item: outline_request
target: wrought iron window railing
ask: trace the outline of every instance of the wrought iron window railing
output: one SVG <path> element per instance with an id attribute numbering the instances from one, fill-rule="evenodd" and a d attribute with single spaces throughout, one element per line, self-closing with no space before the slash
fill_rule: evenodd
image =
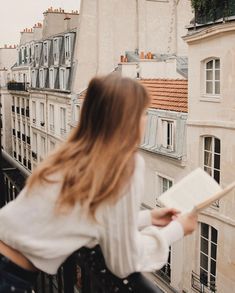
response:
<path id="1" fill-rule="evenodd" d="M 23 82 L 8 82 L 8 85 L 7 86 L 8 90 L 21 91 L 27 91 L 28 85 L 27 83 Z"/>
<path id="2" fill-rule="evenodd" d="M 216 286 L 214 282 L 206 282 L 208 281 L 203 278 L 204 277 L 199 275 L 194 272 L 192 272 L 191 279 L 191 285 L 193 289 L 197 292 L 202 293 L 216 293 Z"/>

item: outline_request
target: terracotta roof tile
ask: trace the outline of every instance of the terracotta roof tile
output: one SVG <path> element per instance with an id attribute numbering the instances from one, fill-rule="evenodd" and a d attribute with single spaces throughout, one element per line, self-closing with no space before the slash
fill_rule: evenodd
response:
<path id="1" fill-rule="evenodd" d="M 150 94 L 151 98 L 151 103 L 150 108 L 174 111 L 188 113 L 188 80 L 178 79 L 143 79 L 139 81 L 147 88 L 147 89 Z"/>

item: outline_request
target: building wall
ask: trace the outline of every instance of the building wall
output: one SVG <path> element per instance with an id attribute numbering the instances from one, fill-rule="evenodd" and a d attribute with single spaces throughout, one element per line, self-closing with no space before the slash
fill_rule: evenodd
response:
<path id="1" fill-rule="evenodd" d="M 234 92 L 235 62 L 235 24 L 232 22 L 210 27 L 185 38 L 189 46 L 189 111 L 187 133 L 188 167 L 191 170 L 199 166 L 203 167 L 203 136 L 212 136 L 221 140 L 221 178 L 220 183 L 223 188 L 234 180 L 235 176 L 235 110 Z M 229 293 L 232 292 L 235 285 L 235 256 L 234 252 L 235 242 L 235 218 L 234 214 L 235 200 L 235 191 L 233 191 L 227 196 L 220 200 L 218 209 L 211 207 L 199 215 L 199 221 L 207 224 L 217 229 L 218 233 L 217 264 L 217 273 L 216 282 L 217 292 Z M 185 265 L 184 272 L 183 287 L 187 292 L 191 292 L 190 273 L 193 270 L 199 273 L 199 230 L 195 234 L 195 238 L 184 242 L 185 248 L 184 261 Z M 205 85 L 205 60 L 208 61 L 211 57 L 220 59 L 220 94 L 216 95 L 206 94 Z M 188 262 L 188 258 L 192 253 L 193 250 L 194 258 L 191 264 Z"/>
<path id="2" fill-rule="evenodd" d="M 178 3 L 181 7 L 177 10 L 177 4 L 175 1 L 156 1 L 134 0 L 124 1 L 104 0 L 95 2 L 90 0 L 81 2 L 80 17 L 80 28 L 77 40 L 79 46 L 76 57 L 77 63 L 77 81 L 74 85 L 74 92 L 79 92 L 85 89 L 91 77 L 97 74 L 104 74 L 113 71 L 119 62 L 120 58 L 126 51 L 134 51 L 138 49 L 146 52 L 151 51 L 155 53 L 167 53 L 181 55 L 186 55 L 186 46 L 181 39 L 181 33 L 185 31 L 181 27 L 187 24 L 189 19 L 192 18 L 192 12 L 187 0 L 183 0 Z M 86 49 L 90 47 L 89 54 Z M 183 8 L 184 13 L 180 13 Z M 177 16 L 177 11 L 181 11 Z M 179 25 L 175 25 L 179 22 Z"/>

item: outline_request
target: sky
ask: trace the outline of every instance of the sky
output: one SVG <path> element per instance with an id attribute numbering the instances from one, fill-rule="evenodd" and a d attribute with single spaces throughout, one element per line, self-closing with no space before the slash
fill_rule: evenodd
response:
<path id="1" fill-rule="evenodd" d="M 38 22 L 42 22 L 43 18 L 43 13 L 48 7 L 61 8 L 67 11 L 75 10 L 79 10 L 80 6 L 80 0 L 0 0 L 0 47 L 4 46 L 4 44 L 12 45 L 14 44 L 18 44 L 20 39 L 20 32 L 25 28 L 31 28 L 34 24 Z"/>

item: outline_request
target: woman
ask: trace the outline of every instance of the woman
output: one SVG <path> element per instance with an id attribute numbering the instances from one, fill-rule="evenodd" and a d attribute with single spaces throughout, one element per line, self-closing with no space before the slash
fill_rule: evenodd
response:
<path id="1" fill-rule="evenodd" d="M 144 164 L 143 160 L 137 153 L 137 148 L 144 130 L 146 109 L 149 103 L 149 97 L 143 86 L 133 80 L 113 74 L 100 78 L 95 78 L 90 82 L 82 110 L 80 123 L 65 143 L 42 163 L 38 167 L 29 178 L 25 187 L 16 199 L 4 207 L 0 212 L 0 292 L 30 292 L 39 269 L 50 274 L 55 274 L 58 268 L 65 260 L 71 254 L 82 246 L 92 247 L 99 243 L 105 258 L 108 268 L 119 277 L 125 277 L 134 271 L 151 271 L 161 268 L 167 261 L 169 245 L 195 229 L 197 219 L 192 215 L 178 216 L 176 220 L 172 221 L 172 217 L 177 217 L 177 211 L 169 209 L 146 211 L 139 212 L 140 198 L 143 192 Z M 152 225 L 166 226 L 160 229 Z"/>

